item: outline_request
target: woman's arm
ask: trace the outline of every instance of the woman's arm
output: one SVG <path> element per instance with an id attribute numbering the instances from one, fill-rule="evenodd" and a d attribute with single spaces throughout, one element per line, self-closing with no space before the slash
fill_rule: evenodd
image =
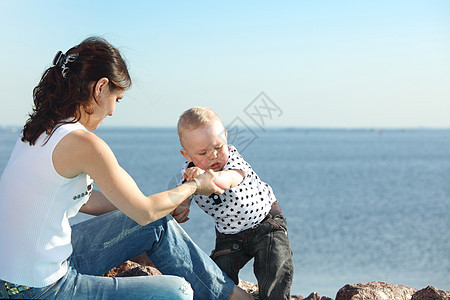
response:
<path id="1" fill-rule="evenodd" d="M 146 197 L 137 186 L 135 182 L 127 172 L 121 168 L 109 146 L 101 139 L 91 132 L 78 130 L 70 133 L 62 139 L 55 148 L 53 155 L 53 160 L 55 168 L 60 175 L 71 179 L 81 173 L 86 173 L 91 176 L 102 193 L 114 206 L 141 225 L 145 225 L 166 216 L 187 198 L 197 191 L 197 182 L 189 181 L 173 189 Z M 223 193 L 221 189 L 213 183 L 213 171 L 205 173 L 198 177 L 201 187 L 202 194 Z"/>

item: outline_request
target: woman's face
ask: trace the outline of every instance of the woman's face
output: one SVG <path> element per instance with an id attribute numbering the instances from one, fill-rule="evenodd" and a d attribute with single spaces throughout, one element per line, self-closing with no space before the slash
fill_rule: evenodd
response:
<path id="1" fill-rule="evenodd" d="M 116 103 L 123 98 L 124 90 L 116 89 L 111 89 L 108 84 L 103 85 L 98 93 L 97 100 L 91 99 L 94 110 L 92 114 L 86 116 L 84 123 L 82 121 L 83 117 L 80 121 L 85 127 L 92 131 L 96 129 L 103 121 L 107 116 L 112 116 L 115 110 Z"/>

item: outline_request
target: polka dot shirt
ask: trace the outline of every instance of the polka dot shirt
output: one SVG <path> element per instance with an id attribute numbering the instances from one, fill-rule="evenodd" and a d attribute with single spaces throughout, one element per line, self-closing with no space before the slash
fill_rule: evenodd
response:
<path id="1" fill-rule="evenodd" d="M 192 196 L 201 209 L 214 218 L 216 227 L 219 232 L 227 234 L 234 234 L 259 224 L 266 216 L 269 212 L 272 204 L 276 199 L 271 187 L 266 183 L 260 180 L 259 176 L 254 172 L 252 168 L 242 157 L 234 146 L 229 145 L 230 154 L 227 162 L 223 169 L 224 170 L 238 169 L 244 171 L 246 175 L 242 182 L 235 187 L 227 190 L 223 194 L 219 195 L 213 194 L 209 196 L 197 195 Z M 183 175 L 188 166 L 188 162 L 183 166 L 182 175 Z"/>

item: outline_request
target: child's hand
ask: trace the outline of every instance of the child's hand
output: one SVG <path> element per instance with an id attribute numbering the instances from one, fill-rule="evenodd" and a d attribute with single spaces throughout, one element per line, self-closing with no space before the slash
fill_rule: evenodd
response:
<path id="1" fill-rule="evenodd" d="M 171 213 L 174 219 L 179 223 L 183 223 L 189 220 L 189 218 L 188 216 L 190 211 L 189 208 L 180 209 L 178 208 L 171 212 Z"/>
<path id="2" fill-rule="evenodd" d="M 205 171 L 198 167 L 197 167 L 193 166 L 195 167 L 191 167 L 187 169 L 186 170 L 184 176 L 185 177 L 187 181 L 189 181 L 198 176 L 201 174 L 203 174 Z"/>
<path id="3" fill-rule="evenodd" d="M 182 223 L 188 221 L 189 219 L 188 214 L 189 216 L 190 208 L 189 210 L 190 204 L 190 202 L 191 201 L 187 200 L 181 204 L 175 209 L 171 212 L 171 214 L 175 220 L 179 223 Z"/>

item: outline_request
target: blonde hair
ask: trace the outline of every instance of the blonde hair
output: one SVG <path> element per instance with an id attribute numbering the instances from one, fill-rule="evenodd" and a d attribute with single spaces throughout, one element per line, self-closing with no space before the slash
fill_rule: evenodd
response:
<path id="1" fill-rule="evenodd" d="M 213 121 L 219 121 L 222 125 L 222 122 L 218 115 L 212 110 L 206 107 L 192 107 L 184 112 L 180 117 L 178 122 L 177 127 L 180 143 L 182 143 L 182 134 L 183 130 L 193 130 L 211 123 Z"/>

